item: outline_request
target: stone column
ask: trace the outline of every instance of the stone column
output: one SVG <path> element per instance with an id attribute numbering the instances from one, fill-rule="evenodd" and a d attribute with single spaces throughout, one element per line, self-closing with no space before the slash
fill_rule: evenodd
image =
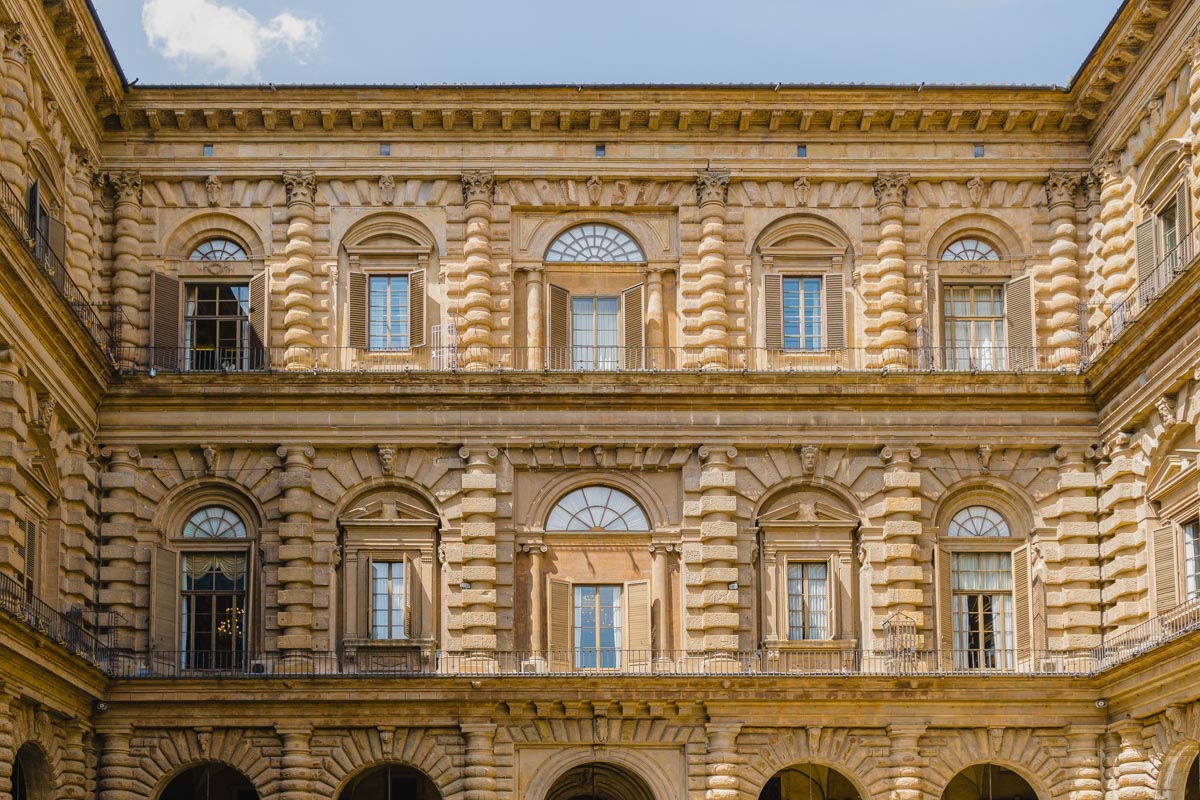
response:
<path id="1" fill-rule="evenodd" d="M 1133 446 L 1128 434 L 1119 431 L 1106 445 L 1107 459 L 1099 471 L 1098 522 L 1103 633 L 1107 635 L 1120 632 L 1141 622 L 1146 611 L 1147 591 L 1143 584 L 1148 571 L 1147 554 L 1140 527 L 1148 464 L 1140 448 Z"/>
<path id="2" fill-rule="evenodd" d="M 1200 28 L 1191 34 L 1184 46 L 1184 52 L 1189 56 L 1191 65 L 1188 90 L 1189 94 L 1189 130 L 1193 156 L 1191 162 L 1191 217 L 1188 221 L 1188 229 L 1194 226 L 1200 217 Z"/>
<path id="3" fill-rule="evenodd" d="M 737 800 L 741 797 L 740 786 L 740 760 L 737 754 L 737 740 L 742 724 L 735 722 L 717 722 L 705 724 L 708 746 L 706 757 L 706 800 Z"/>
<path id="4" fill-rule="evenodd" d="M 61 595 L 66 608 L 86 608 L 92 599 L 91 579 L 95 578 L 90 557 L 91 539 L 97 514 L 97 472 L 91 461 L 88 443 L 81 431 L 70 431 L 68 438 L 68 453 L 62 464 L 60 484 L 60 529 L 62 556 L 61 568 L 64 579 L 61 589 Z"/>
<path id="5" fill-rule="evenodd" d="M 701 237 L 698 248 L 699 264 L 697 291 L 699 295 L 696 311 L 699 317 L 699 346 L 701 350 L 699 367 L 722 368 L 728 364 L 729 328 L 727 300 L 728 278 L 727 274 L 725 216 L 730 175 L 725 172 L 708 171 L 700 173 L 697 182 L 698 201 L 701 224 Z"/>
<path id="6" fill-rule="evenodd" d="M 466 763 L 464 800 L 494 800 L 496 793 L 494 741 L 497 725 L 489 723 L 461 723 L 460 727 L 466 743 Z"/>
<path id="7" fill-rule="evenodd" d="M 1104 795 L 1100 754 L 1100 737 L 1104 730 L 1101 726 L 1078 726 L 1071 724 L 1067 731 L 1067 753 L 1064 772 L 1070 776 L 1066 787 L 1068 800 L 1103 800 Z"/>
<path id="8" fill-rule="evenodd" d="M 528 353 L 526 361 L 527 368 L 533 370 L 542 369 L 546 361 L 546 353 L 544 352 L 546 323 L 544 312 L 544 267 L 525 267 L 526 275 L 527 336 L 526 341 Z"/>
<path id="9" fill-rule="evenodd" d="M 1076 198 L 1082 184 L 1082 174 L 1053 171 L 1045 184 L 1051 232 L 1050 263 L 1048 268 L 1035 269 L 1034 276 L 1037 286 L 1038 307 L 1046 310 L 1040 320 L 1048 326 L 1045 340 L 1050 349 L 1048 361 L 1038 363 L 1050 366 L 1077 365 L 1079 361 L 1079 315 L 1080 293 L 1078 236 L 1076 222 Z"/>
<path id="10" fill-rule="evenodd" d="M 15 501 L 24 491 L 26 485 L 20 469 L 24 459 L 24 444 L 28 437 L 27 414 L 19 399 L 23 396 L 23 386 L 27 372 L 14 349 L 3 347 L 0 351 L 0 571 L 15 579 L 15 548 L 24 546 L 24 533 L 16 527 L 20 510 Z"/>
<path id="11" fill-rule="evenodd" d="M 14 700 L 8 693 L 0 691 L 0 800 L 11 800 L 12 794 L 12 780 L 13 766 L 16 757 L 17 745 L 15 737 L 14 715 L 15 717 Z"/>
<path id="12" fill-rule="evenodd" d="M 878 264 L 863 271 L 867 278 L 863 291 L 866 302 L 866 321 L 864 330 L 867 343 L 879 350 L 879 366 L 903 368 L 908 364 L 910 337 L 906 327 L 908 320 L 907 273 L 904 215 L 910 175 L 901 173 L 885 173 L 879 175 L 874 184 L 879 220 L 879 242 L 877 252 Z"/>
<path id="13" fill-rule="evenodd" d="M 282 178 L 286 194 L 288 223 L 287 234 L 284 295 L 285 318 L 284 323 L 285 365 L 287 369 L 309 369 L 313 361 L 312 348 L 318 343 L 314 333 L 315 293 L 313 240 L 317 179 L 313 172 L 284 172 Z"/>
<path id="14" fill-rule="evenodd" d="M 912 466 L 922 453 L 918 447 L 905 445 L 887 445 L 880 450 L 880 458 L 884 464 L 883 485 L 884 491 L 882 535 L 885 546 L 884 566 L 871 574 L 876 596 L 884 603 L 871 623 L 878 636 L 882 635 L 881 623 L 891 615 L 901 614 L 915 621 L 918 631 L 927 628 L 923 617 L 925 576 L 920 553 L 921 522 L 920 473 Z"/>
<path id="15" fill-rule="evenodd" d="M 462 589 L 463 634 L 462 647 L 465 652 L 492 659 L 497 645 L 497 593 L 496 546 L 497 480 L 495 462 L 499 454 L 496 449 L 474 446 L 462 447 L 459 452 L 466 463 L 462 478 L 463 497 L 462 501 L 463 579 L 471 588 Z"/>
<path id="16" fill-rule="evenodd" d="M 275 730 L 281 741 L 280 778 L 278 797 L 282 800 L 311 800 L 313 789 L 313 775 L 316 765 L 310 749 L 312 732 L 312 726 L 277 726 Z"/>
<path id="17" fill-rule="evenodd" d="M 1118 752 L 1112 768 L 1116 785 L 1116 800 L 1151 800 L 1160 795 L 1156 793 L 1154 776 L 1157 772 L 1149 757 L 1144 741 L 1142 724 L 1135 720 L 1126 720 L 1112 727 L 1108 735 L 1113 738 L 1113 747 Z"/>
<path id="18" fill-rule="evenodd" d="M 544 556 L 548 549 L 543 542 L 529 542 L 521 546 L 521 550 L 529 556 L 529 576 L 531 587 L 531 617 L 530 658 L 540 661 L 544 657 L 545 649 L 545 623 L 547 610 L 545 596 L 546 580 L 544 572 Z"/>
<path id="19" fill-rule="evenodd" d="M 462 276 L 460 316 L 465 322 L 459 333 L 459 340 L 463 349 L 461 363 L 468 369 L 486 369 L 492 366 L 493 299 L 492 294 L 493 267 L 491 245 L 491 221 L 494 193 L 494 176 L 491 172 L 477 171 L 463 174 L 461 179 L 466 217 L 466 240 L 464 246 L 464 266 Z"/>
<path id="20" fill-rule="evenodd" d="M 23 202 L 28 168 L 25 148 L 30 86 L 29 63 L 31 52 L 20 24 L 8 24 L 3 26 L 3 85 L 2 108 L 0 112 L 0 175 Z"/>
<path id="21" fill-rule="evenodd" d="M 62 766 L 61 785 L 62 783 L 61 800 L 83 800 L 87 794 L 87 769 L 84 745 L 85 727 L 81 720 L 69 720 L 64 723 L 65 732 L 61 758 Z"/>
<path id="22" fill-rule="evenodd" d="M 123 727 L 98 731 L 102 736 L 102 744 L 97 771 L 97 800 L 139 800 L 138 783 L 135 776 L 139 768 L 139 761 L 131 753 L 132 728 Z"/>
<path id="23" fill-rule="evenodd" d="M 140 454 L 136 447 L 127 446 L 103 447 L 100 455 L 107 460 L 106 472 L 101 476 L 100 484 L 103 494 L 100 503 L 101 518 L 105 520 L 100 526 L 101 589 L 99 595 L 100 604 L 119 615 L 115 646 L 120 649 L 134 647 L 137 580 L 136 575 L 136 539 L 138 493 L 137 488 Z"/>
<path id="24" fill-rule="evenodd" d="M 96 285 L 93 279 L 92 260 L 92 213 L 93 183 L 97 172 L 94 158 L 85 151 L 73 148 L 68 162 L 66 188 L 67 195 L 65 221 L 67 229 L 67 265 L 70 275 L 81 291 L 83 298 L 94 301 L 97 295 Z"/>
<path id="25" fill-rule="evenodd" d="M 666 347 L 665 326 L 665 316 L 663 290 L 663 277 L 666 270 L 660 267 L 647 268 L 645 281 L 646 292 L 645 343 L 650 352 L 648 360 L 652 363 L 665 364 L 666 360 L 662 348 Z"/>
<path id="26" fill-rule="evenodd" d="M 926 760 L 921 757 L 919 742 L 925 731 L 923 726 L 910 727 L 893 725 L 887 728 L 890 744 L 888 767 L 892 788 L 889 800 L 923 800 L 925 793 L 923 775 Z"/>
<path id="27" fill-rule="evenodd" d="M 1072 650 L 1091 648 L 1100 644 L 1101 604 L 1096 487 L 1096 476 L 1089 462 L 1095 455 L 1093 448 L 1059 448 L 1054 455 L 1059 462 L 1056 502 L 1042 513 L 1046 524 L 1057 526 L 1057 540 L 1042 544 L 1050 574 L 1057 573 L 1059 584 L 1056 591 L 1049 593 L 1047 601 L 1047 619 L 1061 619 L 1062 637 L 1056 648 Z"/>
<path id="28" fill-rule="evenodd" d="M 312 463 L 316 453 L 310 445 L 283 445 L 276 450 L 282 462 L 280 511 L 285 519 L 279 524 L 280 548 L 279 589 L 277 599 L 279 629 L 278 647 L 297 670 L 307 667 L 307 656 L 312 648 L 314 558 L 312 514 Z"/>
<path id="29" fill-rule="evenodd" d="M 698 454 L 701 460 L 700 489 L 701 487 L 698 564 L 699 578 L 694 589 L 700 590 L 699 607 L 692 610 L 699 613 L 703 631 L 704 649 L 712 669 L 720 669 L 722 664 L 729 664 L 730 670 L 736 667 L 735 655 L 739 645 L 738 589 L 729 587 L 738 581 L 737 550 L 737 521 L 736 472 L 732 463 L 737 454 L 735 447 L 700 447 Z"/>
<path id="30" fill-rule="evenodd" d="M 1133 183 L 1123 174 L 1120 154 L 1109 151 L 1096 165 L 1095 172 L 1099 179 L 1101 191 L 1100 224 L 1101 290 L 1107 307 L 1098 308 L 1097 317 L 1090 321 L 1096 326 L 1114 312 L 1112 305 L 1129 296 L 1136 282 L 1136 272 L 1133 251 L 1136 239 L 1130 233 L 1134 225 Z"/>
<path id="31" fill-rule="evenodd" d="M 138 347 L 144 331 L 148 338 L 148 329 L 140 311 L 144 303 L 148 304 L 149 286 L 142 273 L 140 229 L 142 205 L 142 178 L 137 172 L 109 173 L 108 180 L 116 195 L 114 213 L 115 227 L 114 231 L 112 291 L 113 301 L 125 319 L 121 326 L 119 343 L 124 351 L 122 358 L 128 360 L 133 358 L 132 349 Z"/>
<path id="32" fill-rule="evenodd" d="M 654 627 L 657 632 L 657 656 L 660 662 L 671 662 L 672 641 L 670 635 L 670 610 L 669 553 L 675 552 L 677 546 L 667 543 L 655 542 L 648 546 L 652 556 L 652 601 L 655 610 L 654 619 Z"/>

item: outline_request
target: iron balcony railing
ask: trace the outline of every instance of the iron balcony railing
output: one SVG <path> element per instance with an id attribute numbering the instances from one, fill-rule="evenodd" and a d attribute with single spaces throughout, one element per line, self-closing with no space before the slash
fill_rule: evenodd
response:
<path id="1" fill-rule="evenodd" d="M 87 624 L 83 613 L 64 614 L 56 610 L 29 592 L 23 584 L 6 575 L 0 574 L 0 610 L 46 636 L 72 653 L 107 670 L 111 663 L 111 642 L 99 632 L 113 630 L 111 620 L 96 619 L 96 624 Z"/>
<path id="2" fill-rule="evenodd" d="M 1103 643 L 1092 651 L 1092 656 L 1107 668 L 1123 663 L 1192 631 L 1200 630 L 1200 598 L 1196 598 L 1111 637 L 1106 637 Z"/>
<path id="3" fill-rule="evenodd" d="M 53 247 L 49 239 L 16 190 L 6 181 L 0 179 L 0 215 L 16 235 L 35 262 L 39 270 L 50 282 L 75 317 L 105 354 L 111 357 L 115 350 L 119 329 L 123 319 L 120 309 L 114 305 L 93 304 L 71 277 L 64 261 L 65 246 Z"/>
<path id="4" fill-rule="evenodd" d="M 220 349 L 180 348 L 137 348 L 120 350 L 116 358 L 131 371 L 145 373 L 172 372 L 227 373 L 257 372 L 334 373 L 344 374 L 434 372 L 624 373 L 693 372 L 773 373 L 908 372 L 1058 372 L 1078 370 L 1082 365 L 1078 349 L 992 347 L 849 348 L 837 350 L 789 351 L 760 348 L 634 348 L 603 346 L 597 347 L 527 348 L 474 347 L 466 348 L 417 348 L 399 351 L 377 351 L 339 347 L 230 348 Z"/>

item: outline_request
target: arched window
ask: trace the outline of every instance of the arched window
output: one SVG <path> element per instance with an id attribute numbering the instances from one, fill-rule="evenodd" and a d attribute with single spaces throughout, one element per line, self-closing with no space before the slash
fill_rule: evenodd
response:
<path id="1" fill-rule="evenodd" d="M 248 623 L 248 592 L 250 552 L 247 541 L 247 528 L 241 517 L 229 508 L 214 505 L 201 508 L 189 516 L 183 527 L 182 538 L 195 541 L 183 548 L 180 602 L 182 645 L 185 652 L 184 664 L 187 668 L 224 670 L 241 668 L 245 652 Z"/>
<path id="2" fill-rule="evenodd" d="M 246 538 L 246 528 L 244 523 L 236 513 L 229 509 L 219 506 L 208 506 L 197 511 L 190 516 L 184 526 L 183 538 L 234 539 Z"/>
<path id="3" fill-rule="evenodd" d="M 943 261 L 992 261 L 999 260 L 999 256 L 996 250 L 988 243 L 976 238 L 967 237 L 955 241 L 946 248 L 942 256 Z"/>
<path id="4" fill-rule="evenodd" d="M 649 522 L 643 510 L 630 496 L 619 490 L 605 486 L 590 486 L 573 491 L 561 499 L 550 513 L 546 528 L 551 531 L 650 531 Z"/>
<path id="5" fill-rule="evenodd" d="M 975 505 L 963 509 L 954 516 L 948 526 L 947 535 L 954 537 L 1008 537 L 1012 535 L 1008 525 L 1001 515 L 993 509 L 987 506 Z"/>
<path id="6" fill-rule="evenodd" d="M 217 237 L 205 241 L 195 248 L 190 257 L 191 261 L 247 261 L 248 257 L 243 247 L 230 239 Z"/>
<path id="7" fill-rule="evenodd" d="M 558 236 L 547 250 L 545 261 L 552 263 L 640 263 L 646 260 L 641 248 L 627 233 L 608 224 L 590 223 L 572 227 Z"/>

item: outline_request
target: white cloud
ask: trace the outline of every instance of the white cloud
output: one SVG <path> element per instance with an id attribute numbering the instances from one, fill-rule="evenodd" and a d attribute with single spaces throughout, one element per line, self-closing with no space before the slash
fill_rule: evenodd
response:
<path id="1" fill-rule="evenodd" d="M 283 48 L 303 64 L 303 54 L 318 47 L 321 30 L 315 20 L 299 18 L 285 11 L 264 23 L 243 8 L 212 0 L 143 0 L 142 21 L 149 43 L 165 58 L 186 64 L 199 63 L 223 72 L 226 79 L 232 82 L 257 78 L 260 62 L 273 50 Z"/>

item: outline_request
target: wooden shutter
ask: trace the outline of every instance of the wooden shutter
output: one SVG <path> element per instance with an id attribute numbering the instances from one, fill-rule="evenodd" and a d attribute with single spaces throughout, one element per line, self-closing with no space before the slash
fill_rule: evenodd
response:
<path id="1" fill-rule="evenodd" d="M 1178 605 L 1178 587 L 1177 538 L 1175 525 L 1169 524 L 1153 532 L 1154 584 L 1154 597 L 1156 613 L 1161 616 Z"/>
<path id="2" fill-rule="evenodd" d="M 51 257 L 51 266 L 65 276 L 66 265 L 67 231 L 65 224 L 54 217 L 50 217 L 48 238 Z M 61 280 L 56 278 L 56 283 L 61 285 Z"/>
<path id="3" fill-rule="evenodd" d="M 573 621 L 572 616 L 573 586 L 570 581 L 550 578 L 549 583 L 548 633 L 548 655 L 553 669 L 569 669 L 571 664 L 571 652 L 573 648 Z M 543 613 L 540 609 L 533 613 Z"/>
<path id="4" fill-rule="evenodd" d="M 402 558 L 403 568 L 403 603 L 404 613 L 403 638 L 413 639 L 416 628 L 414 624 L 414 589 L 412 581 L 416 573 L 412 559 L 406 557 Z"/>
<path id="5" fill-rule="evenodd" d="M 937 581 L 937 620 L 939 635 L 939 646 L 942 651 L 943 665 L 953 665 L 954 635 L 952 567 L 952 553 L 940 547 L 936 552 L 935 570 Z"/>
<path id="6" fill-rule="evenodd" d="M 1176 194 L 1176 220 L 1177 240 L 1179 244 L 1179 256 L 1175 263 L 1175 270 L 1180 272 L 1187 263 L 1190 257 L 1190 243 L 1189 238 L 1191 229 L 1189 207 L 1190 194 L 1189 189 L 1190 179 L 1186 179 L 1178 186 Z"/>
<path id="7" fill-rule="evenodd" d="M 1017 660 L 1028 657 L 1032 645 L 1031 622 L 1032 617 L 1031 604 L 1029 549 L 1028 545 L 1023 545 L 1014 550 L 1011 555 L 1011 561 L 1013 588 L 1013 606 L 1014 642 Z"/>
<path id="8" fill-rule="evenodd" d="M 644 319 L 644 284 L 638 284 L 622 291 L 623 337 L 624 352 L 623 365 L 624 369 L 635 370 L 641 369 L 644 363 L 643 352 L 645 334 Z"/>
<path id="9" fill-rule="evenodd" d="M 783 338 L 782 275 L 765 275 L 763 292 L 764 300 L 764 344 L 767 349 L 779 350 L 783 348 Z"/>
<path id="10" fill-rule="evenodd" d="M 168 369 L 178 369 L 180 364 L 179 335 L 181 325 L 180 282 L 174 278 L 161 272 L 154 272 L 151 284 L 151 303 L 152 315 L 150 337 L 152 354 L 151 366 Z M 125 324 L 134 324 L 134 320 L 126 320 Z"/>
<path id="11" fill-rule="evenodd" d="M 827 332 L 825 346 L 825 350 L 843 350 L 846 346 L 845 311 L 844 276 L 840 273 L 829 273 L 824 278 L 826 326 Z"/>
<path id="12" fill-rule="evenodd" d="M 35 178 L 28 188 L 26 196 L 27 228 L 27 237 L 36 243 L 38 233 L 41 210 L 40 195 L 40 180 Z"/>
<path id="13" fill-rule="evenodd" d="M 562 287 L 550 285 L 547 321 L 548 329 L 547 341 L 549 348 L 548 356 L 545 363 L 552 369 L 568 369 L 572 361 L 570 352 L 571 344 L 570 311 L 571 302 L 570 293 Z"/>
<path id="14" fill-rule="evenodd" d="M 416 348 L 426 346 L 426 304 L 425 273 L 423 269 L 409 273 L 408 280 L 409 320 L 409 348 Z"/>
<path id="15" fill-rule="evenodd" d="M 1032 369 L 1035 365 L 1034 350 L 1036 340 L 1031 277 L 1027 274 L 1013 279 L 1005 286 L 1005 307 L 1009 354 L 1009 368 L 1020 370 Z"/>
<path id="16" fill-rule="evenodd" d="M 367 320 L 368 310 L 368 280 L 366 274 L 353 272 L 348 275 L 348 299 L 347 314 L 348 346 L 352 348 L 366 349 L 368 342 L 367 332 L 368 324 Z"/>
<path id="17" fill-rule="evenodd" d="M 151 553 L 150 604 L 150 644 L 152 650 L 162 652 L 174 652 L 182 649 L 177 632 L 179 613 L 179 579 L 180 571 L 178 554 L 162 546 L 156 545 Z"/>
<path id="18" fill-rule="evenodd" d="M 269 272 L 265 269 L 251 278 L 249 286 L 249 293 L 250 369 L 263 368 L 265 352 L 269 345 L 270 308 L 269 297 Z"/>
<path id="19" fill-rule="evenodd" d="M 648 663 L 652 661 L 651 604 L 650 590 L 648 581 L 635 581 L 624 584 L 625 618 L 626 629 L 622 648 L 628 652 L 628 659 L 631 664 Z"/>
<path id="20" fill-rule="evenodd" d="M 1136 269 L 1139 286 L 1139 294 L 1143 302 L 1156 291 L 1152 287 L 1154 269 L 1156 265 L 1157 256 L 1156 251 L 1156 220 L 1152 216 L 1137 226 L 1136 231 Z"/>
<path id="21" fill-rule="evenodd" d="M 24 571 L 26 592 L 30 595 L 35 595 L 37 591 L 39 558 L 38 537 L 38 526 L 36 522 L 30 520 L 22 523 L 25 536 L 25 556 Z"/>

